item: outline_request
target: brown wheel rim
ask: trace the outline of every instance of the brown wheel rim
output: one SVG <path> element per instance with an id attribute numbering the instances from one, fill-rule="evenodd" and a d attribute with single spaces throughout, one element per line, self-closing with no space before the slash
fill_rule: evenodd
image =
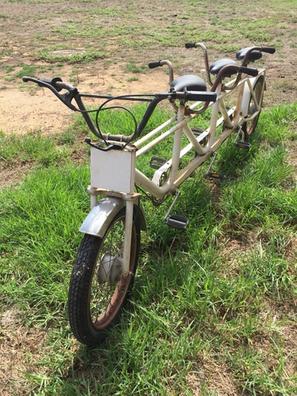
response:
<path id="1" fill-rule="evenodd" d="M 122 250 L 124 239 L 125 215 L 123 215 L 115 220 L 110 227 L 103 239 L 97 256 L 92 276 L 89 298 L 90 319 L 92 324 L 96 330 L 103 330 L 109 326 L 119 311 L 127 294 L 134 273 L 137 239 L 135 225 L 133 224 L 131 247 L 131 252 L 129 274 L 120 274 L 118 279 L 113 282 L 100 282 L 98 278 L 98 273 L 103 257 L 109 257 L 113 258 L 122 256 Z"/>

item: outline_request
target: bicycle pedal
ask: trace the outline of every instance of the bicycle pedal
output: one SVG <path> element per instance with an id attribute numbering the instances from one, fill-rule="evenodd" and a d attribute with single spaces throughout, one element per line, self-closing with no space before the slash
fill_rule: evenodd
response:
<path id="1" fill-rule="evenodd" d="M 163 158 L 155 156 L 153 156 L 150 161 L 150 167 L 154 169 L 158 169 L 162 166 L 167 162 L 167 160 Z"/>
<path id="2" fill-rule="evenodd" d="M 222 177 L 219 173 L 215 172 L 209 172 L 204 175 L 204 176 L 206 179 L 213 180 L 218 180 L 222 179 Z"/>
<path id="3" fill-rule="evenodd" d="M 239 141 L 234 144 L 239 148 L 248 149 L 246 150 L 250 149 L 251 145 L 250 143 L 246 142 Z"/>
<path id="4" fill-rule="evenodd" d="M 166 219 L 166 224 L 171 227 L 177 229 L 186 229 L 186 228 L 188 224 L 188 220 L 185 216 L 176 214 L 172 214 L 174 215 L 169 215 Z"/>

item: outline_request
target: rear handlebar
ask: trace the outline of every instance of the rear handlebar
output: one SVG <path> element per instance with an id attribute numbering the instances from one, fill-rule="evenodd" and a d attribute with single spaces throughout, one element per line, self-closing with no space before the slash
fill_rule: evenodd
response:
<path id="1" fill-rule="evenodd" d="M 276 50 L 275 49 L 274 47 L 259 47 L 255 46 L 255 47 L 246 48 L 237 52 L 236 55 L 237 59 L 241 59 L 242 58 L 237 55 L 241 53 L 241 56 L 243 56 L 242 62 L 242 66 L 247 66 L 250 61 L 251 61 L 250 56 L 250 55 L 255 54 L 259 54 L 254 60 L 261 58 L 262 55 L 261 54 L 262 52 L 272 54 L 274 54 Z"/>
<path id="2" fill-rule="evenodd" d="M 273 54 L 275 53 L 276 49 L 273 47 L 260 47 L 259 51 L 260 50 L 262 52 Z"/>
<path id="3" fill-rule="evenodd" d="M 258 70 L 254 68 L 250 68 L 242 66 L 239 68 L 239 72 L 242 73 L 255 77 L 258 75 Z"/>
<path id="4" fill-rule="evenodd" d="M 243 66 L 236 65 L 230 64 L 232 65 L 227 65 L 222 68 L 219 72 L 214 83 L 213 84 L 211 90 L 215 91 L 219 84 L 222 83 L 222 80 L 227 77 L 230 77 L 235 74 L 239 74 L 238 75 L 231 89 L 232 89 L 237 85 L 240 78 L 241 73 L 243 73 L 254 77 L 258 75 L 258 70 L 254 68 L 251 68 Z M 226 88 L 225 86 L 222 88 Z"/>
<path id="5" fill-rule="evenodd" d="M 197 47 L 195 42 L 187 42 L 189 43 L 185 43 L 185 48 L 189 49 L 192 48 L 196 48 Z"/>
<path id="6" fill-rule="evenodd" d="M 148 66 L 151 70 L 152 69 L 163 66 L 163 65 L 167 65 L 167 66 L 169 70 L 169 85 L 171 84 L 174 78 L 174 75 L 172 63 L 168 60 L 160 60 L 158 61 L 153 61 L 148 64 Z"/>
<path id="7" fill-rule="evenodd" d="M 148 67 L 151 69 L 162 66 L 161 63 L 161 61 L 154 61 L 149 63 L 148 62 Z"/>

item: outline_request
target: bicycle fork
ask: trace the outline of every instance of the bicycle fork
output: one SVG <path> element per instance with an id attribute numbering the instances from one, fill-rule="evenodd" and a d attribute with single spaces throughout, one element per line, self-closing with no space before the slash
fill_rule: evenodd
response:
<path id="1" fill-rule="evenodd" d="M 122 274 L 128 274 L 130 265 L 132 236 L 134 218 L 140 221 L 141 228 L 145 230 L 145 217 L 139 205 L 139 198 L 140 194 L 134 192 L 135 184 L 135 147 L 128 147 L 123 150 L 110 150 L 107 152 L 102 151 L 95 148 L 91 148 L 91 185 L 88 189 L 90 196 L 91 210 L 80 228 L 81 232 L 103 238 L 109 226 L 121 210 L 125 209 L 124 234 L 124 238 L 122 248 Z M 106 196 L 97 202 L 97 195 Z"/>

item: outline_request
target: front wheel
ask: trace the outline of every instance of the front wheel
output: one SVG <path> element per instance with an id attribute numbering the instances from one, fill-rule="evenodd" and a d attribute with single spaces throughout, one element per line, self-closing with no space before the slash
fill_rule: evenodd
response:
<path id="1" fill-rule="evenodd" d="M 107 330 L 116 322 L 119 316 L 121 309 L 125 303 L 132 287 L 137 264 L 140 242 L 140 225 L 137 216 L 133 219 L 129 273 L 124 275 L 122 272 L 122 263 L 126 212 L 124 207 L 111 222 L 103 238 L 85 234 L 79 248 L 77 260 L 74 266 L 71 277 L 68 299 L 68 307 L 70 327 L 75 337 L 81 342 L 87 345 L 95 345 L 101 342 L 105 338 Z"/>
<path id="2" fill-rule="evenodd" d="M 250 135 L 255 131 L 258 121 L 262 107 L 263 101 L 264 85 L 265 81 L 263 76 L 260 76 L 256 82 L 253 88 L 253 91 L 257 102 L 260 108 L 260 110 L 258 114 L 253 118 L 249 121 L 247 121 L 242 124 L 242 128 L 244 132 L 245 138 L 246 142 L 247 141 Z M 258 108 L 256 103 L 255 100 L 252 95 L 251 95 L 248 108 L 248 112 L 247 117 L 252 117 L 255 112 L 256 112 Z"/>

